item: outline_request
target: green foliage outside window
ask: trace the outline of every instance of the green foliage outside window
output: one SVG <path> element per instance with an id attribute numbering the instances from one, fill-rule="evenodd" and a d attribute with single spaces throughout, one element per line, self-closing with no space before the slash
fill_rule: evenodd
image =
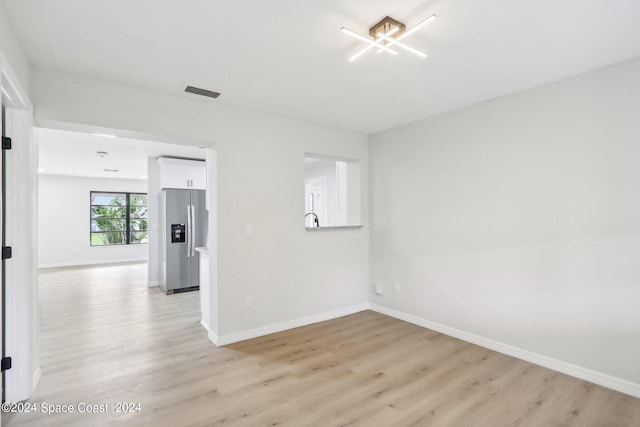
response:
<path id="1" fill-rule="evenodd" d="M 128 244 L 147 243 L 148 219 L 147 195 L 139 193 L 119 193 L 91 192 L 91 245 L 95 246 Z"/>

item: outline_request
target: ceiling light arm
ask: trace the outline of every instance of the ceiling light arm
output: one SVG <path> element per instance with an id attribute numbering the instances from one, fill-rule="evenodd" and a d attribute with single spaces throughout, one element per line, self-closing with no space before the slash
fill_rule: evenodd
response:
<path id="1" fill-rule="evenodd" d="M 372 48 L 376 46 L 371 44 L 370 44 L 349 58 L 349 62 L 353 61 L 363 54 L 365 53 Z M 392 29 L 384 35 L 389 36 L 393 34 L 398 31 L 398 27 Z M 379 43 L 382 39 L 382 35 L 378 34 L 376 41 Z M 381 52 L 383 50 L 379 48 L 377 52 Z"/>
<path id="2" fill-rule="evenodd" d="M 419 29 L 433 21 L 437 18 L 437 15 L 433 14 L 422 21 L 410 29 L 406 31 L 397 38 L 398 41 L 400 41 Z"/>
<path id="3" fill-rule="evenodd" d="M 425 58 L 428 56 L 426 54 L 416 49 L 410 47 L 405 44 L 400 42 L 395 39 L 388 37 L 384 35 L 379 36 L 384 40 L 388 42 L 388 46 L 397 46 L 406 50 L 414 54 L 423 58 Z"/>
<path id="4" fill-rule="evenodd" d="M 374 45 L 369 45 L 359 51 L 348 59 L 349 62 L 353 61 L 366 52 L 375 47 Z M 379 51 L 382 51 L 380 48 Z"/>
<path id="5" fill-rule="evenodd" d="M 346 28 L 347 27 L 342 27 L 341 30 L 344 33 L 353 37 L 357 39 L 365 42 L 372 46 L 376 46 L 381 50 L 397 55 L 397 52 L 374 40 L 368 37 L 364 36 Z"/>

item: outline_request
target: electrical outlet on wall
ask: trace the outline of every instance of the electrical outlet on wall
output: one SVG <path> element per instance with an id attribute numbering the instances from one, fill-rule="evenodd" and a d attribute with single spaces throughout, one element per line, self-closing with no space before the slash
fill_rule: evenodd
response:
<path id="1" fill-rule="evenodd" d="M 396 282 L 395 284 L 394 282 L 394 286 L 393 284 L 395 294 L 399 294 L 400 292 L 400 284 Z"/>
<path id="2" fill-rule="evenodd" d="M 378 295 L 382 295 L 383 293 L 383 285 L 380 283 L 375 283 L 373 284 L 374 288 L 374 292 Z"/>
<path id="3" fill-rule="evenodd" d="M 247 296 L 245 299 L 245 309 L 249 309 L 253 308 L 253 300 L 251 296 Z"/>

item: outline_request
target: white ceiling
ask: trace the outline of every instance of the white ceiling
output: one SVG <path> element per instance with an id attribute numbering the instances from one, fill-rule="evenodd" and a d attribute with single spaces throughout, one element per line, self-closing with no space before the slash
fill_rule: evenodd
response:
<path id="1" fill-rule="evenodd" d="M 223 93 L 220 98 L 209 102 L 259 110 L 366 133 L 371 133 L 640 56 L 640 1 L 636 0 L 361 0 L 235 0 L 166 0 L 92 0 L 2 0 L 12 23 L 32 63 L 100 77 L 178 94 L 186 83 Z M 431 54 L 424 60 L 402 51 L 398 56 L 370 53 L 351 63 L 346 60 L 364 45 L 338 31 L 343 25 L 362 34 L 386 14 L 411 26 L 434 12 L 439 19 L 406 39 L 407 44 Z"/>
<path id="2" fill-rule="evenodd" d="M 110 138 L 83 133 L 69 131 L 48 129 L 38 129 L 39 155 L 39 166 L 41 174 L 50 175 L 63 175 L 89 177 L 130 179 L 145 180 L 147 176 L 147 167 L 148 157 L 158 157 L 163 156 L 201 159 L 205 159 L 205 149 L 195 147 L 118 137 Z M 109 154 L 102 158 L 97 155 L 97 151 L 104 151 Z M 105 172 L 104 169 L 115 169 L 119 172 Z"/>

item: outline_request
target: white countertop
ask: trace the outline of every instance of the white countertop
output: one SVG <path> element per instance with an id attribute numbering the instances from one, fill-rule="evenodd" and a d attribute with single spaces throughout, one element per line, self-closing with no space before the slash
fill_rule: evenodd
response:
<path id="1" fill-rule="evenodd" d="M 356 229 L 364 227 L 361 225 L 347 225 L 345 226 L 332 226 L 310 227 L 305 227 L 306 231 L 326 231 L 333 230 L 352 229 Z"/>

